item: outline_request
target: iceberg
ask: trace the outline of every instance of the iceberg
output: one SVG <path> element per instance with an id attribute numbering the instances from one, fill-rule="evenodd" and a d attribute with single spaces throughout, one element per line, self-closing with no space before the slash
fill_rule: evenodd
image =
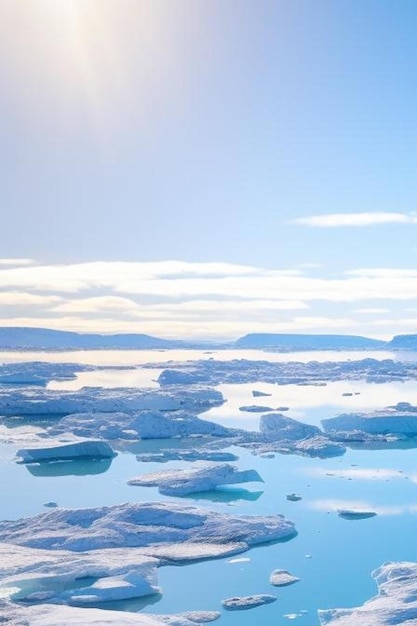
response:
<path id="1" fill-rule="evenodd" d="M 17 462 L 25 464 L 72 460 L 79 459 L 106 459 L 115 457 L 117 454 L 108 443 L 101 441 L 87 440 L 85 441 L 57 445 L 50 447 L 42 447 L 24 448 L 17 451 Z"/>
<path id="2" fill-rule="evenodd" d="M 190 410 L 197 413 L 222 404 L 224 400 L 222 394 L 213 388 L 197 386 L 191 388 L 179 386 L 170 391 L 158 389 L 117 388 L 85 387 L 77 391 L 55 390 L 48 390 L 40 388 L 11 389 L 0 387 L 0 414 L 4 416 L 20 416 L 37 415 L 48 416 L 68 415 L 73 413 L 118 412 L 125 412 L 145 410 L 167 411 Z"/>
<path id="3" fill-rule="evenodd" d="M 46 601 L 50 603 L 85 603 L 114 600 L 122 598 L 135 598 L 160 593 L 160 589 L 157 583 L 157 568 L 160 563 L 158 559 L 143 555 L 139 549 L 124 550 L 120 549 L 99 550 L 75 555 L 71 552 L 58 550 L 54 551 L 24 547 L 0 542 L 0 597 L 7 597 L 12 601 Z"/>
<path id="4" fill-rule="evenodd" d="M 287 570 L 281 569 L 277 569 L 272 572 L 270 576 L 270 584 L 274 586 L 288 586 L 300 581 L 299 578 L 292 575 Z"/>
<path id="5" fill-rule="evenodd" d="M 363 510 L 359 509 L 338 509 L 337 511 L 338 515 L 344 519 L 351 520 L 367 519 L 368 518 L 374 517 L 378 514 L 376 512 Z"/>
<path id="6" fill-rule="evenodd" d="M 232 453 L 223 451 L 213 450 L 203 447 L 204 448 L 178 449 L 165 449 L 159 452 L 155 452 L 143 453 L 136 455 L 137 460 L 141 462 L 156 462 L 163 463 L 174 460 L 178 460 L 191 462 L 200 461 L 214 461 L 225 462 L 238 460 L 238 456 Z"/>
<path id="7" fill-rule="evenodd" d="M 325 431 L 362 431 L 369 434 L 384 435 L 391 434 L 412 437 L 417 436 L 417 408 L 407 403 L 401 402 L 396 405 L 374 411 L 342 414 L 335 417 L 322 420 L 322 424 Z"/>
<path id="8" fill-rule="evenodd" d="M 149 546 L 159 546 L 163 544 L 185 544 L 185 549 L 190 544 L 206 544 L 207 548 L 205 558 L 216 558 L 218 551 L 218 544 L 236 543 L 241 551 L 255 545 L 292 538 L 296 535 L 295 524 L 281 515 L 256 516 L 224 514 L 206 509 L 170 502 L 137 502 L 108 507 L 77 509 L 54 508 L 34 517 L 13 521 L 0 521 L 1 538 L 4 542 L 42 549 L 81 551 L 125 547 L 147 547 L 149 555 Z M 211 543 L 215 544 L 213 548 L 214 554 L 210 552 Z"/>
<path id="9" fill-rule="evenodd" d="M 187 612 L 174 615 L 158 615 L 91 608 L 80 608 L 63 605 L 62 606 L 46 604 L 29 606 L 20 606 L 0 599 L 0 609 L 2 620 L 6 621 L 9 626 L 66 626 L 117 626 L 194 626 L 206 622 L 213 621 L 219 617 L 219 613 L 212 611 Z"/>
<path id="10" fill-rule="evenodd" d="M 239 411 L 245 412 L 256 413 L 260 413 L 272 411 L 274 410 L 272 407 L 259 405 L 246 405 L 248 406 L 243 406 L 239 407 Z"/>
<path id="11" fill-rule="evenodd" d="M 358 608 L 319 610 L 319 618 L 322 626 L 356 626 L 360 625 L 373 626 L 385 626 L 398 625 L 411 626 L 417 623 L 417 563 L 411 562 L 395 562 L 384 564 L 372 573 L 378 587 L 378 595 L 372 598 Z"/>
<path id="12" fill-rule="evenodd" d="M 260 417 L 260 431 L 264 439 L 277 441 L 278 440 L 299 440 L 322 434 L 322 432 L 318 427 L 303 423 L 283 415 L 280 413 L 269 413 Z"/>
<path id="13" fill-rule="evenodd" d="M 210 421 L 199 418 L 195 414 L 181 410 L 162 411 L 154 410 L 142 410 L 144 411 L 120 412 L 96 412 L 78 413 L 67 415 L 49 428 L 48 432 L 52 435 L 71 433 L 80 437 L 98 437 L 108 440 L 168 439 L 172 438 L 196 436 L 228 437 L 232 431 L 225 427 Z"/>
<path id="14" fill-rule="evenodd" d="M 239 471 L 236 466 L 228 464 L 218 464 L 216 465 L 203 467 L 196 469 L 181 469 L 156 472 L 139 476 L 128 481 L 128 484 L 134 486 L 157 486 L 160 493 L 165 495 L 174 496 L 185 496 L 190 494 L 214 490 L 217 486 L 256 481 L 264 482 L 256 470 L 249 470 Z"/>
<path id="15" fill-rule="evenodd" d="M 245 610 L 258 607 L 265 604 L 269 604 L 276 601 L 277 597 L 272 595 L 266 594 L 260 594 L 258 595 L 247 596 L 241 597 L 234 597 L 223 600 L 222 604 L 225 609 L 230 611 L 233 610 Z"/>

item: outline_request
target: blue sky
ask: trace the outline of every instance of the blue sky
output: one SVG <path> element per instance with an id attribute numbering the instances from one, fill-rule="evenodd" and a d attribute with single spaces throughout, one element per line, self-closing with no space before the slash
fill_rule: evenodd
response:
<path id="1" fill-rule="evenodd" d="M 165 336 L 236 336 L 250 331 L 349 332 L 378 336 L 417 331 L 416 243 L 417 221 L 417 89 L 416 85 L 417 43 L 415 36 L 417 5 L 414 0 L 228 0 L 3 0 L 0 10 L 0 47 L 2 214 L 0 281 L 1 325 L 37 325 L 82 330 L 151 332 Z"/>

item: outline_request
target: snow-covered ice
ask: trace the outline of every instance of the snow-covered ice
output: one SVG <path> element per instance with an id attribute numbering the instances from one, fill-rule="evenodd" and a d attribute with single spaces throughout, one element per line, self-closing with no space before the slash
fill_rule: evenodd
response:
<path id="1" fill-rule="evenodd" d="M 238 543 L 243 548 L 267 542 L 290 538 L 296 534 L 294 524 L 281 515 L 256 516 L 224 514 L 206 509 L 170 502 L 128 503 L 110 507 L 79 509 L 53 509 L 36 516 L 15 521 L 0 521 L 0 533 L 3 541 L 20 545 L 45 549 L 80 551 L 120 547 L 145 547 L 154 544 L 207 543 L 206 558 L 210 558 L 210 543 Z M 217 556 L 217 549 L 215 545 L 214 556 Z"/>
<path id="2" fill-rule="evenodd" d="M 117 453 L 113 450 L 109 444 L 103 441 L 86 440 L 86 441 L 77 442 L 46 447 L 41 446 L 30 448 L 23 448 L 17 451 L 17 458 L 18 462 L 27 464 L 32 463 L 59 461 L 81 459 L 90 459 L 113 458 Z"/>
<path id="3" fill-rule="evenodd" d="M 206 447 L 201 448 L 181 449 L 164 449 L 157 452 L 141 453 L 135 456 L 139 462 L 156 462 L 163 463 L 174 460 L 178 460 L 191 462 L 202 461 L 211 461 L 226 462 L 238 460 L 238 456 L 230 452 L 226 452 L 218 450 L 212 450 Z"/>
<path id="4" fill-rule="evenodd" d="M 157 486 L 160 493 L 171 496 L 182 496 L 207 491 L 211 491 L 218 486 L 250 482 L 264 482 L 256 470 L 247 470 L 239 471 L 236 466 L 228 464 L 215 464 L 217 465 L 206 466 L 195 469 L 175 469 L 150 473 L 139 476 L 128 481 L 128 484 L 135 486 Z"/>
<path id="5" fill-rule="evenodd" d="M 71 433 L 80 437 L 98 437 L 108 440 L 166 439 L 178 437 L 188 437 L 198 435 L 221 437 L 229 436 L 232 431 L 225 427 L 210 421 L 202 419 L 192 413 L 182 410 L 161 411 L 155 410 L 143 410 L 128 412 L 99 412 L 77 413 L 66 416 L 51 426 L 48 432 L 52 435 Z"/>
<path id="6" fill-rule="evenodd" d="M 219 617 L 219 613 L 212 611 L 186 612 L 174 615 L 158 615 L 88 608 L 73 607 L 64 605 L 60 606 L 47 604 L 28 606 L 20 606 L 0 599 L 0 611 L 2 620 L 6 622 L 8 626 L 81 626 L 120 626 L 195 626 L 202 623 L 213 621 Z"/>
<path id="7" fill-rule="evenodd" d="M 385 435 L 388 433 L 403 435 L 410 437 L 417 437 L 417 408 L 405 402 L 401 402 L 394 406 L 390 406 L 385 409 L 366 412 L 362 412 L 345 414 L 341 414 L 335 417 L 322 420 L 323 428 L 327 431 L 348 431 L 357 430 L 373 434 L 380 434 Z"/>
<path id="8" fill-rule="evenodd" d="M 264 439 L 277 441 L 278 440 L 299 440 L 322 434 L 319 428 L 315 426 L 303 423 L 283 415 L 280 413 L 270 413 L 261 416 L 259 428 Z"/>
<path id="9" fill-rule="evenodd" d="M 332 609 L 319 611 L 319 618 L 322 626 L 389 626 L 397 625 L 414 626 L 417 622 L 417 563 L 411 562 L 396 562 L 392 563 L 386 563 L 372 573 L 378 587 L 378 595 L 372 598 L 359 607 L 346 609 Z"/>
<path id="10" fill-rule="evenodd" d="M 67 415 L 73 413 L 102 412 L 125 412 L 145 410 L 174 411 L 183 409 L 200 412 L 223 403 L 223 398 L 221 393 L 213 388 L 196 386 L 188 387 L 177 386 L 169 391 L 156 389 L 118 388 L 111 389 L 98 387 L 84 387 L 77 391 L 55 390 L 48 390 L 40 388 L 28 388 L 20 389 L 0 388 L 0 414 L 4 416 L 29 415 Z"/>
<path id="11" fill-rule="evenodd" d="M 100 550 L 77 554 L 67 551 L 38 549 L 5 543 L 0 543 L 0 595 L 15 601 L 31 601 L 42 600 L 51 603 L 91 603 L 99 601 L 108 601 L 125 597 L 139 597 L 161 592 L 157 582 L 157 568 L 160 560 L 142 554 L 140 550 L 134 548 L 129 550 L 117 549 Z"/>
<path id="12" fill-rule="evenodd" d="M 278 599 L 275 596 L 268 594 L 259 594 L 257 595 L 233 597 L 222 600 L 222 604 L 225 609 L 230 611 L 233 610 L 245 610 L 253 608 L 274 602 Z"/>
<path id="13" fill-rule="evenodd" d="M 288 586 L 297 582 L 301 579 L 293 575 L 285 569 L 277 569 L 272 572 L 270 576 L 270 584 L 274 586 Z"/>

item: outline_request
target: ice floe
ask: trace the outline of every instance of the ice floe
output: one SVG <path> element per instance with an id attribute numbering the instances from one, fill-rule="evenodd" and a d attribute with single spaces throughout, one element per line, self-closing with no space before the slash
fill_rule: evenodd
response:
<path id="1" fill-rule="evenodd" d="M 259 428 L 264 439 L 271 440 L 299 440 L 322 434 L 321 430 L 315 426 L 303 423 L 283 415 L 280 413 L 270 413 L 261 416 Z"/>
<path id="2" fill-rule="evenodd" d="M 81 459 L 100 459 L 113 458 L 117 453 L 113 450 L 109 444 L 103 441 L 86 440 L 84 441 L 58 445 L 49 447 L 42 447 L 24 448 L 17 451 L 17 461 L 24 464 Z"/>
<path id="3" fill-rule="evenodd" d="M 410 437 L 417 437 L 417 407 L 411 405 L 405 402 L 401 402 L 394 406 L 390 406 L 385 409 L 365 412 L 342 414 L 335 417 L 322 420 L 323 428 L 327 431 L 361 431 L 367 433 L 385 435 L 388 433 L 403 435 Z"/>
<path id="4" fill-rule="evenodd" d="M 189 612 L 171 615 L 156 615 L 89 608 L 82 608 L 63 605 L 61 606 L 47 604 L 28 606 L 20 606 L 0 599 L 0 609 L 2 620 L 6 622 L 8 626 L 63 626 L 83 626 L 87 625 L 92 626 L 192 626 L 217 619 L 220 614 L 213 611 Z"/>
<path id="5" fill-rule="evenodd" d="M 218 486 L 249 482 L 264 482 L 256 470 L 247 470 L 239 471 L 235 466 L 228 464 L 217 464 L 194 469 L 181 469 L 156 472 L 139 476 L 128 481 L 128 484 L 134 486 L 157 486 L 160 493 L 171 496 L 183 496 L 195 493 L 214 490 Z"/>
<path id="6" fill-rule="evenodd" d="M 269 594 L 258 594 L 258 595 L 235 597 L 228 598 L 222 601 L 222 604 L 225 609 L 230 611 L 235 610 L 245 610 L 272 603 L 276 601 L 277 597 Z"/>
<path id="7" fill-rule="evenodd" d="M 396 562 L 392 563 L 386 563 L 372 573 L 378 587 L 378 595 L 372 598 L 359 607 L 343 609 L 331 609 L 319 611 L 319 618 L 322 626 L 389 626 L 394 625 L 414 626 L 417 622 L 417 563 L 411 562 Z"/>
<path id="8" fill-rule="evenodd" d="M 211 450 L 206 447 L 201 448 L 179 449 L 168 448 L 157 452 L 141 453 L 135 456 L 139 462 L 156 462 L 163 463 L 174 460 L 178 460 L 191 462 L 202 461 L 214 461 L 225 462 L 238 460 L 238 456 L 230 452 L 226 452 L 218 450 Z"/>
<path id="9" fill-rule="evenodd" d="M 272 572 L 270 576 L 270 584 L 277 587 L 284 586 L 288 586 L 300 581 L 300 578 L 293 576 L 291 573 L 284 569 L 277 569 Z"/>
<path id="10" fill-rule="evenodd" d="M 67 415 L 50 427 L 48 432 L 52 435 L 71 433 L 80 437 L 99 437 L 110 440 L 166 439 L 199 435 L 222 437 L 226 437 L 233 433 L 230 429 L 210 421 L 202 419 L 192 413 L 182 410 L 161 411 L 155 410 L 142 410 L 144 411 L 121 412 L 112 412 L 108 413 L 98 412 L 78 413 Z"/>
<path id="11" fill-rule="evenodd" d="M 214 545 L 211 552 L 210 544 L 238 544 L 241 551 L 250 546 L 290 538 L 296 534 L 294 523 L 281 515 L 255 516 L 223 514 L 205 509 L 172 502 L 148 502 L 143 503 L 128 503 L 110 507 L 79 509 L 52 509 L 34 517 L 21 519 L 17 521 L 0 521 L 0 532 L 3 541 L 20 545 L 45 549 L 80 551 L 121 547 L 148 547 L 152 545 L 189 543 L 206 544 L 205 558 L 216 557 L 218 548 Z"/>
<path id="12" fill-rule="evenodd" d="M 157 389 L 117 388 L 85 387 L 77 391 L 49 390 L 34 388 L 16 389 L 0 388 L 0 414 L 4 416 L 31 415 L 66 415 L 74 413 L 101 412 L 125 412 L 145 410 L 167 411 L 186 410 L 200 412 L 223 403 L 222 393 L 212 388 L 196 386 L 183 388 L 179 386 L 174 388 L 169 391 Z"/>
<path id="13" fill-rule="evenodd" d="M 157 568 L 159 560 L 142 554 L 139 549 L 124 550 L 118 549 L 98 550 L 86 553 L 77 554 L 67 551 L 37 549 L 4 543 L 0 543 L 0 595 L 14 601 L 42 601 L 50 603 L 89 604 L 100 601 L 108 601 L 122 598 L 135 598 L 161 592 L 157 582 Z"/>

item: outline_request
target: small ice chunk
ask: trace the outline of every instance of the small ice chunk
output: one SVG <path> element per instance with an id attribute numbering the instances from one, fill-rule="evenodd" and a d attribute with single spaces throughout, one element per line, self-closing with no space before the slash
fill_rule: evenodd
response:
<path id="1" fill-rule="evenodd" d="M 344 519 L 350 520 L 363 519 L 371 518 L 376 516 L 377 512 L 355 509 L 338 509 L 337 511 L 338 515 Z"/>
<path id="2" fill-rule="evenodd" d="M 303 497 L 299 494 L 293 493 L 286 495 L 286 499 L 289 501 L 294 501 L 292 502 L 300 501 L 302 498 Z"/>
<path id="3" fill-rule="evenodd" d="M 288 586 L 293 584 L 301 580 L 297 577 L 296 577 L 291 574 L 287 570 L 281 569 L 277 569 L 272 572 L 270 576 L 270 584 L 274 586 Z"/>
<path id="4" fill-rule="evenodd" d="M 26 464 L 30 463 L 49 462 L 71 460 L 81 458 L 99 459 L 102 458 L 112 458 L 118 454 L 104 441 L 85 440 L 73 443 L 57 445 L 50 447 L 42 447 L 26 448 L 18 450 L 17 455 L 17 462 Z"/>
<path id="5" fill-rule="evenodd" d="M 271 603 L 276 601 L 277 597 L 272 595 L 266 594 L 261 594 L 257 595 L 236 597 L 229 598 L 222 601 L 223 607 L 227 610 L 244 610 L 254 608 L 262 605 Z"/>

